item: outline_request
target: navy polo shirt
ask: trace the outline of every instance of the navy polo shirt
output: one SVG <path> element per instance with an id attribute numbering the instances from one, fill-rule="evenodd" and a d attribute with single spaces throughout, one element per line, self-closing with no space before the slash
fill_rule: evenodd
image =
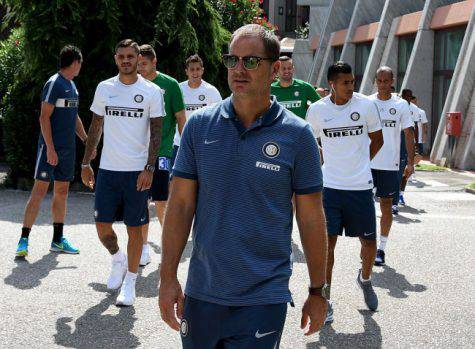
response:
<path id="1" fill-rule="evenodd" d="M 194 113 L 185 126 L 173 172 L 174 176 L 196 180 L 198 184 L 198 193 L 193 232 L 193 247 L 185 293 L 191 297 L 208 302 L 231 306 L 258 305 L 290 302 L 289 280 L 291 272 L 292 195 L 318 192 L 322 190 L 322 177 L 318 147 L 309 124 L 284 108 L 274 99 L 270 107 L 249 129 L 245 128 L 235 115 L 231 97 L 212 107 L 203 108 Z"/>

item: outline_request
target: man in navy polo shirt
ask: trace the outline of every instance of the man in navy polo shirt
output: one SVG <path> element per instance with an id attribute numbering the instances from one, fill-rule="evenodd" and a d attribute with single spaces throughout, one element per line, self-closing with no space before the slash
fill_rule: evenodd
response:
<path id="1" fill-rule="evenodd" d="M 163 229 L 160 276 L 159 302 L 162 319 L 172 328 L 181 331 L 183 348 L 214 348 L 218 347 L 261 348 L 278 348 L 286 317 L 287 303 L 293 301 L 288 287 L 291 270 L 292 196 L 296 194 L 296 212 L 310 277 L 309 295 L 303 307 L 301 325 L 304 329 L 310 320 L 308 335 L 320 330 L 326 314 L 325 281 L 326 253 L 327 246 L 324 214 L 321 200 L 322 178 L 318 149 L 310 125 L 286 110 L 270 95 L 270 86 L 279 68 L 279 40 L 259 25 L 245 25 L 233 34 L 229 48 L 231 53 L 222 57 L 228 71 L 228 82 L 233 96 L 213 106 L 201 109 L 192 115 L 185 127 L 173 172 L 174 177 Z M 193 220 L 193 247 L 184 299 L 177 277 L 177 268 L 189 234 Z"/>

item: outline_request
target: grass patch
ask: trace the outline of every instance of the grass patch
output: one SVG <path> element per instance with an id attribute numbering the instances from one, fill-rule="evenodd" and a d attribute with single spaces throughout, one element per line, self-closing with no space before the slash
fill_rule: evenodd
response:
<path id="1" fill-rule="evenodd" d="M 415 166 L 415 170 L 420 171 L 427 171 L 431 172 L 446 171 L 447 169 L 447 168 L 435 165 L 427 164 L 418 164 Z"/>
<path id="2" fill-rule="evenodd" d="M 475 190 L 475 183 L 471 183 L 471 184 L 467 186 L 468 189 Z"/>

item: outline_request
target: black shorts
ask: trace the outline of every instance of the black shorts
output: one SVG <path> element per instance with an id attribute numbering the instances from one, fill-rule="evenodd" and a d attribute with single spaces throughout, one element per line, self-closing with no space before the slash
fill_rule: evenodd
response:
<path id="1" fill-rule="evenodd" d="M 39 144 L 37 152 L 37 161 L 36 159 L 34 179 L 48 182 L 53 181 L 57 181 L 72 182 L 74 179 L 74 173 L 75 155 L 76 153 L 75 148 L 55 149 L 58 157 L 58 162 L 56 166 L 50 165 L 47 161 L 47 152 L 46 145 L 42 144 Z"/>
<path id="2" fill-rule="evenodd" d="M 150 190 L 150 197 L 152 201 L 167 201 L 169 192 L 170 170 L 170 165 L 171 163 L 170 158 L 164 157 L 159 157 L 156 161 L 155 171 L 153 177 L 152 184 Z"/>
<path id="3" fill-rule="evenodd" d="M 422 156 L 424 151 L 423 143 L 416 143 L 416 153 Z"/>
<path id="4" fill-rule="evenodd" d="M 399 171 L 384 170 L 376 169 L 371 169 L 372 174 L 374 186 L 376 189 L 376 196 L 380 198 L 393 198 L 398 191 L 399 185 Z"/>
<path id="5" fill-rule="evenodd" d="M 376 216 L 372 190 L 340 190 L 325 187 L 323 190 L 323 204 L 326 217 L 328 235 L 331 236 L 343 235 L 343 229 L 345 232 L 345 236 L 354 237 L 360 237 L 369 240 L 376 240 Z"/>

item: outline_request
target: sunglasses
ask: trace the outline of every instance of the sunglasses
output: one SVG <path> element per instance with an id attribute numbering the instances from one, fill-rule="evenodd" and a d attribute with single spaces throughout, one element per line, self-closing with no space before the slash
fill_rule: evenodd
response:
<path id="1" fill-rule="evenodd" d="M 254 56 L 251 56 L 239 57 L 235 55 L 227 54 L 223 54 L 222 57 L 224 65 L 229 69 L 235 69 L 237 66 L 239 61 L 243 60 L 243 65 L 246 70 L 253 70 L 257 69 L 261 61 L 266 60 L 272 61 L 276 61 L 276 59 L 270 58 L 266 58 Z"/>

